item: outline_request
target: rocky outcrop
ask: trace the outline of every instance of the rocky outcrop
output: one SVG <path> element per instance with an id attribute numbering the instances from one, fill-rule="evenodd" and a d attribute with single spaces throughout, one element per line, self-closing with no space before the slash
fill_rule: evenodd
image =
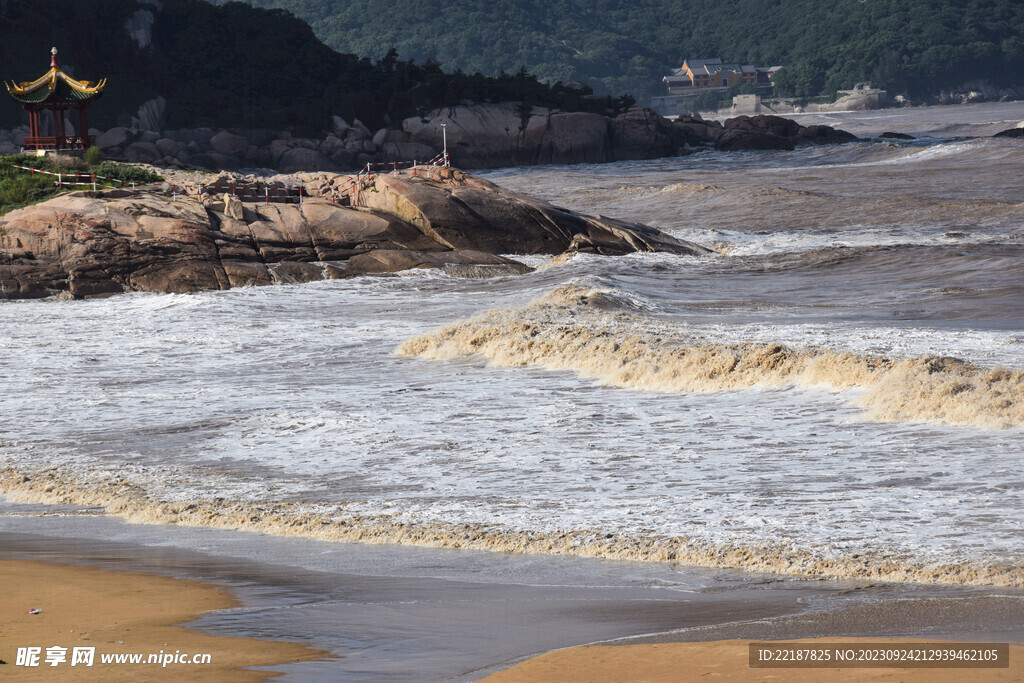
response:
<path id="1" fill-rule="evenodd" d="M 678 138 L 674 133 L 676 129 L 669 121 L 652 110 L 636 106 L 609 121 L 608 125 L 612 159 L 615 161 L 649 159 L 677 155 L 687 140 Z"/>
<path id="2" fill-rule="evenodd" d="M 402 129 L 409 140 L 439 151 L 443 149 L 445 135 L 453 164 L 465 168 L 488 168 L 513 165 L 591 163 L 611 161 L 610 145 L 607 118 L 596 114 L 555 112 L 538 108 L 523 110 L 515 103 L 458 106 L 436 110 L 423 119 L 415 118 L 403 120 Z"/>
<path id="3" fill-rule="evenodd" d="M 799 146 L 809 144 L 836 144 L 857 141 L 859 138 L 845 131 L 822 125 L 802 126 L 795 121 L 777 116 L 762 115 L 758 116 L 740 116 L 726 121 L 721 132 L 714 138 L 715 149 L 723 151 L 766 150 L 792 150 Z"/>
<path id="4" fill-rule="evenodd" d="M 1024 137 L 1024 127 L 1018 127 L 1016 128 L 1008 129 L 995 134 L 993 137 L 1002 137 L 1015 138 Z"/>
<path id="5" fill-rule="evenodd" d="M 322 138 L 298 138 L 285 131 L 251 130 L 216 131 L 209 129 L 165 131 L 157 135 L 132 128 L 115 128 L 98 136 L 96 145 L 108 156 L 172 167 L 194 166 L 211 169 L 275 168 L 280 172 L 357 170 L 371 164 L 430 160 L 441 153 L 446 141 L 452 164 L 467 169 L 523 165 L 593 163 L 655 158 L 685 154 L 696 148 L 713 147 L 723 151 L 751 149 L 787 149 L 806 144 L 828 144 L 852 141 L 856 137 L 826 126 L 802 127 L 792 121 L 775 116 L 740 116 L 723 124 L 689 115 L 673 122 L 646 108 L 635 106 L 615 117 L 579 112 L 563 112 L 540 108 L 526 108 L 514 103 L 461 105 L 436 110 L 423 117 L 406 118 L 400 125 L 372 131 L 357 119 L 351 124 L 336 116 L 331 118 L 331 130 L 322 132 Z M 139 111 L 140 118 L 153 119 L 152 112 Z"/>
<path id="6" fill-rule="evenodd" d="M 558 254 L 575 245 L 574 249 L 608 254 L 641 251 L 658 251 L 687 254 L 710 253 L 702 248 L 679 241 L 660 231 L 646 226 L 579 214 L 514 193 L 484 179 L 453 169 L 438 168 L 432 171 L 430 181 L 408 175 L 377 175 L 356 200 L 357 205 L 399 217 L 439 243 L 453 250 L 475 250 L 494 253 Z"/>
<path id="7" fill-rule="evenodd" d="M 428 176 L 406 172 L 362 178 L 350 207 L 326 198 L 341 188 L 352 188 L 353 177 L 324 173 L 307 175 L 307 190 L 324 195 L 298 204 L 244 203 L 230 193 L 219 198 L 171 197 L 155 194 L 134 196 L 126 191 L 71 193 L 0 217 L 0 298 L 34 298 L 66 293 L 76 297 L 93 297 L 137 290 L 172 293 L 385 273 L 412 268 L 442 268 L 455 275 L 474 277 L 523 273 L 530 268 L 499 254 L 558 254 L 571 250 L 610 254 L 652 250 L 691 255 L 711 252 L 649 227 L 578 214 L 512 192 L 455 169 L 434 168 Z"/>
<path id="8" fill-rule="evenodd" d="M 822 125 L 803 126 L 790 119 L 772 115 L 740 116 L 728 120 L 723 124 L 716 121 L 705 121 L 698 114 L 679 117 L 673 124 L 674 132 L 688 146 L 704 146 L 713 145 L 716 150 L 724 151 L 771 150 L 789 150 L 812 144 L 840 144 L 857 141 L 857 137 L 845 131 Z"/>
<path id="9" fill-rule="evenodd" d="M 525 110 L 515 103 L 466 105 L 436 110 L 423 119 L 408 119 L 403 122 L 403 130 L 412 140 L 439 150 L 443 148 L 443 130 L 447 135 L 449 152 L 453 163 L 461 168 L 488 168 L 520 165 L 594 163 L 673 156 L 685 151 L 686 143 L 700 144 L 707 139 L 688 138 L 669 121 L 652 110 L 636 106 L 615 117 L 580 112 L 568 113 L 536 108 Z"/>

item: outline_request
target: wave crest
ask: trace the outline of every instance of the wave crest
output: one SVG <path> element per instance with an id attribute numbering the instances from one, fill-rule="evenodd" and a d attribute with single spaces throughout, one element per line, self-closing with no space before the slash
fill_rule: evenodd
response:
<path id="1" fill-rule="evenodd" d="M 992 429 L 1024 426 L 1024 370 L 986 369 L 954 358 L 922 357 L 898 360 L 818 348 L 794 348 L 778 343 L 721 344 L 688 338 L 683 329 L 660 326 L 623 310 L 622 296 L 569 284 L 523 307 L 494 310 L 408 340 L 397 348 L 398 355 L 438 360 L 480 355 L 501 366 L 533 366 L 572 371 L 611 386 L 659 392 L 706 392 L 783 385 L 826 386 L 833 390 L 860 389 L 866 391 L 853 402 L 865 410 L 865 418 L 878 421 L 925 421 Z"/>

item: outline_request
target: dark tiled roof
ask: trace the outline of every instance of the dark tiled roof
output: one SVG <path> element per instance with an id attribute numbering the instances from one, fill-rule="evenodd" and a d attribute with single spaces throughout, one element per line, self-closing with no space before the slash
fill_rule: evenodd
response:
<path id="1" fill-rule="evenodd" d="M 78 81 L 68 76 L 58 67 L 53 67 L 45 75 L 34 81 L 17 84 L 11 83 L 5 83 L 8 91 L 15 100 L 23 104 L 37 104 L 45 102 L 57 102 L 76 103 L 90 101 L 100 96 L 106 84 L 106 78 L 95 85 L 87 81 Z"/>

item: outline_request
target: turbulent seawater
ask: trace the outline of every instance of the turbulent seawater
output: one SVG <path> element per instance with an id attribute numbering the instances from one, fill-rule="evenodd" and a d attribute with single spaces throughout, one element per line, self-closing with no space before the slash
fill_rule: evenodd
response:
<path id="1" fill-rule="evenodd" d="M 704 258 L 650 254 L 613 258 L 579 255 L 515 278 L 461 279 L 434 272 L 190 295 L 137 294 L 78 302 L 11 302 L 0 305 L 0 409 L 0 489 L 14 499 L 91 503 L 136 520 L 218 526 L 304 536 L 643 559 L 813 575 L 1024 585 L 1022 435 L 1024 421 L 1024 141 L 933 137 L 899 144 L 852 144 L 784 152 L 700 153 L 681 159 L 492 171 L 491 181 L 580 211 L 647 223 L 720 251 Z"/>

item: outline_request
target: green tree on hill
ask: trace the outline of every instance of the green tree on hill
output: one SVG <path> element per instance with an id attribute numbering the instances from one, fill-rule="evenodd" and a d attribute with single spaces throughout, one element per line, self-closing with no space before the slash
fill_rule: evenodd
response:
<path id="1" fill-rule="evenodd" d="M 128 124 L 142 102 L 159 94 L 168 99 L 167 127 L 290 128 L 298 132 L 315 134 L 328 127 L 332 115 L 359 119 L 373 128 L 465 99 L 481 102 L 524 98 L 528 103 L 570 110 L 615 113 L 633 102 L 622 98 L 586 98 L 576 90 L 545 84 L 528 74 L 484 76 L 477 73 L 446 74 L 434 63 L 421 64 L 385 50 L 378 61 L 337 52 L 321 43 L 307 24 L 282 9 L 256 9 L 236 1 L 220 7 L 200 0 L 163 0 L 161 8 L 131 0 L 106 0 L 102 4 L 75 0 L 9 0 L 0 17 L 2 78 L 21 82 L 41 75 L 48 66 L 48 47 L 58 42 L 66 67 L 81 78 L 108 78 L 108 89 L 90 113 L 90 121 L 99 128 Z M 124 29 L 127 18 L 140 11 L 155 14 L 148 44 L 141 48 Z M 14 126 L 21 121 L 21 109 L 11 102 L 0 108 L 0 125 Z"/>
<path id="2" fill-rule="evenodd" d="M 609 0 L 512 0 L 501 3 L 479 0 L 394 0 L 385 6 L 370 0 L 246 0 L 254 6 L 286 8 L 308 22 L 326 44 L 338 50 L 380 59 L 392 47 L 405 59 L 437 58 L 446 69 L 497 75 L 523 66 L 546 82 L 581 80 L 603 93 L 629 92 L 642 98 L 661 92 L 660 78 L 687 58 L 721 57 L 726 61 L 787 68 L 783 85 L 788 94 L 811 98 L 867 80 L 890 90 L 922 97 L 975 80 L 987 80 L 998 86 L 1024 85 L 1024 4 L 1016 0 L 838 0 L 829 4 L 814 0 L 722 0 L 712 3 L 689 0 L 638 0 L 628 3 Z"/>

